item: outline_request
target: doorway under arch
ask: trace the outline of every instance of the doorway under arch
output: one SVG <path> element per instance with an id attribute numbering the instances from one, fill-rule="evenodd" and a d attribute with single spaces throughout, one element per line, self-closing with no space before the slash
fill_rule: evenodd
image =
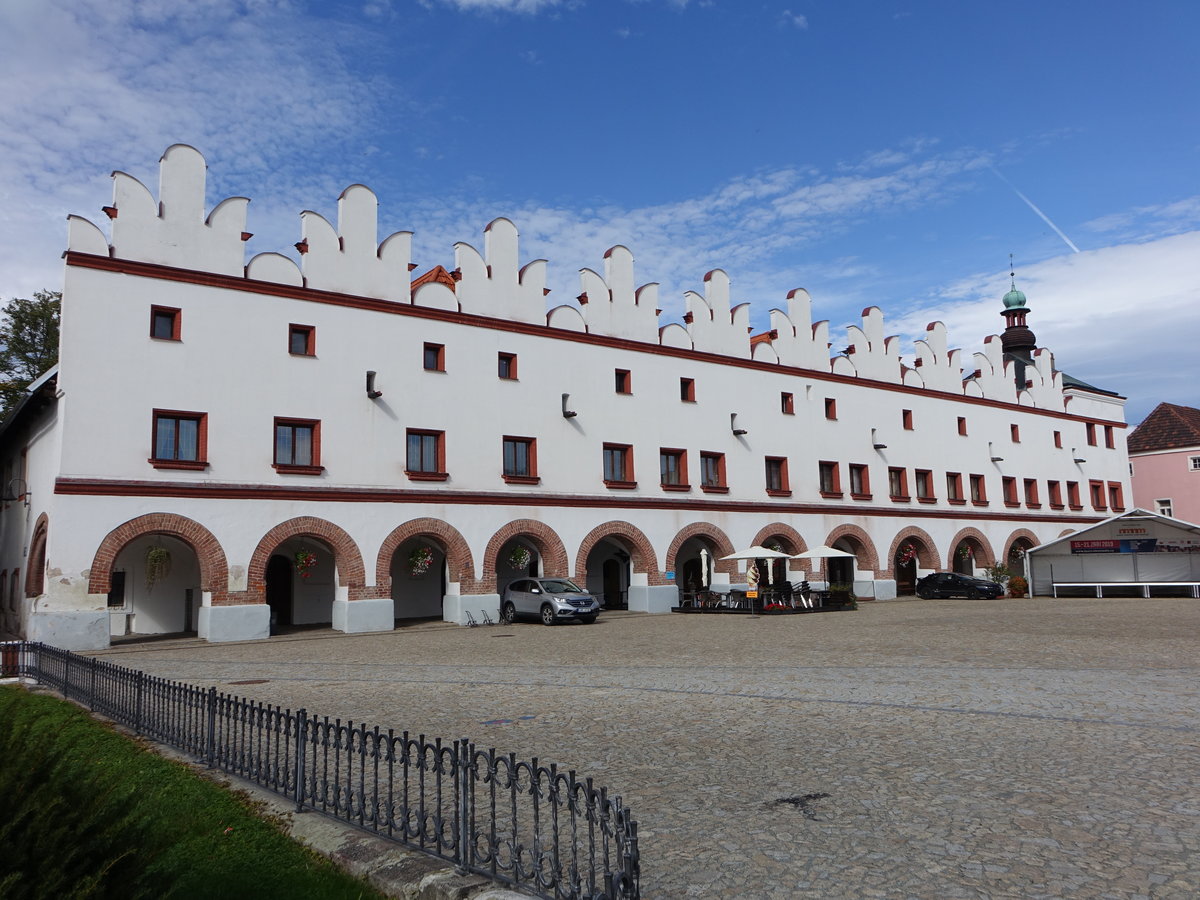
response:
<path id="1" fill-rule="evenodd" d="M 442 618 L 448 582 L 447 550 L 437 541 L 423 535 L 410 538 L 399 545 L 392 556 L 389 571 L 395 620 Z"/>

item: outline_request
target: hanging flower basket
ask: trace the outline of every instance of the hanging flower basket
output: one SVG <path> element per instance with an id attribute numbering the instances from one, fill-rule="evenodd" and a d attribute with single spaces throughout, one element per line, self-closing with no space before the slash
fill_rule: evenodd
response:
<path id="1" fill-rule="evenodd" d="M 973 559 L 973 548 L 968 544 L 964 544 L 959 547 L 957 554 L 960 559 Z"/>
<path id="2" fill-rule="evenodd" d="M 155 583 L 166 578 L 170 573 L 172 561 L 170 551 L 161 546 L 155 545 L 147 549 L 145 560 L 145 572 L 147 592 L 152 591 Z"/>
<path id="3" fill-rule="evenodd" d="M 298 550 L 295 555 L 295 560 L 296 570 L 302 579 L 307 579 L 311 576 L 311 572 L 315 567 L 317 563 L 317 557 L 312 551 L 306 550 Z"/>
<path id="4" fill-rule="evenodd" d="M 434 558 L 433 549 L 427 545 L 421 545 L 413 550 L 408 561 L 409 572 L 411 577 L 418 578 L 426 574 L 431 566 Z"/>
<path id="5" fill-rule="evenodd" d="M 913 561 L 917 556 L 917 550 L 915 546 L 910 543 L 903 546 L 897 553 L 897 561 L 902 565 L 906 565 Z"/>
<path id="6" fill-rule="evenodd" d="M 523 570 L 528 568 L 532 557 L 530 551 L 522 545 L 518 545 L 513 548 L 508 557 L 508 563 L 509 567 L 515 570 Z"/>

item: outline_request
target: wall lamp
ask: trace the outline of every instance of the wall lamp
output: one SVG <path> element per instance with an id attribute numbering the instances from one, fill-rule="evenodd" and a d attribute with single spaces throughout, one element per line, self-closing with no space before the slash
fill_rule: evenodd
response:
<path id="1" fill-rule="evenodd" d="M 995 454 L 993 450 L 993 445 L 991 441 L 988 442 L 989 452 L 990 458 L 992 462 L 1001 462 L 1004 458 Z"/>
<path id="2" fill-rule="evenodd" d="M 562 416 L 569 419 L 577 416 L 577 412 L 568 408 L 569 402 L 569 393 L 562 393 L 561 398 L 561 402 Z"/>
<path id="3" fill-rule="evenodd" d="M 730 418 L 732 433 L 736 436 L 741 436 L 748 433 L 747 429 L 738 428 L 736 424 L 737 413 L 731 413 Z"/>
<path id="4" fill-rule="evenodd" d="M 376 399 L 382 396 L 382 392 L 375 389 L 375 381 L 377 373 L 373 370 L 366 371 L 366 390 L 367 396 L 371 399 Z"/>
<path id="5" fill-rule="evenodd" d="M 1082 464 L 1086 462 L 1086 459 L 1079 456 L 1078 455 L 1076 448 L 1072 448 L 1071 453 L 1072 451 L 1073 462 L 1077 464 Z"/>
<path id="6" fill-rule="evenodd" d="M 876 429 L 872 427 L 871 431 L 872 445 L 875 450 L 887 449 L 887 445 L 879 441 L 876 433 Z"/>

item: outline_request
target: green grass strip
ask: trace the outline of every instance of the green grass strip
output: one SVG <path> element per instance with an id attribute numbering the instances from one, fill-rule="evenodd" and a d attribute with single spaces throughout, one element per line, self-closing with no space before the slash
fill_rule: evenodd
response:
<path id="1" fill-rule="evenodd" d="M 250 898 L 378 898 L 383 896 L 283 834 L 275 823 L 256 813 L 248 797 L 221 788 L 179 763 L 167 760 L 92 718 L 76 706 L 52 696 L 5 685 L 0 688 L 0 899 L 15 900 L 26 898 L 155 898 L 205 899 Z"/>

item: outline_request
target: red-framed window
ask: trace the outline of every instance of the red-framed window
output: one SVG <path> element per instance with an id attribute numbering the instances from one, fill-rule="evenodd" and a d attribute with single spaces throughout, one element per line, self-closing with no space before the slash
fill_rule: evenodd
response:
<path id="1" fill-rule="evenodd" d="M 889 496 L 891 500 L 906 502 L 911 499 L 908 490 L 907 469 L 900 467 L 889 467 L 888 472 L 888 478 Z"/>
<path id="2" fill-rule="evenodd" d="M 691 378 L 680 378 L 680 400 L 683 402 L 695 402 L 696 398 L 695 393 L 695 381 Z"/>
<path id="3" fill-rule="evenodd" d="M 1089 492 L 1092 508 L 1098 511 L 1102 511 L 1107 509 L 1107 501 L 1104 482 L 1097 480 L 1089 481 Z"/>
<path id="4" fill-rule="evenodd" d="M 274 422 L 274 443 L 273 466 L 277 472 L 292 474 L 319 474 L 324 470 L 321 461 L 320 420 L 315 420 L 275 417 Z"/>
<path id="5" fill-rule="evenodd" d="M 619 394 L 632 394 L 631 377 L 631 373 L 629 370 L 615 369 L 614 376 L 615 392 Z"/>
<path id="6" fill-rule="evenodd" d="M 150 313 L 150 337 L 158 340 L 181 341 L 181 309 L 161 306 L 151 306 Z"/>
<path id="7" fill-rule="evenodd" d="M 781 396 L 780 401 L 782 414 L 789 415 L 794 415 L 794 395 L 790 392 L 781 392 Z"/>
<path id="8" fill-rule="evenodd" d="M 1002 493 L 1005 506 L 1012 507 L 1020 506 L 1017 490 L 1016 478 L 1011 476 L 1002 476 Z"/>
<path id="9" fill-rule="evenodd" d="M 826 398 L 824 401 L 825 419 L 830 420 L 835 420 L 838 418 L 837 413 L 837 402 L 835 398 Z"/>
<path id="10" fill-rule="evenodd" d="M 537 468 L 537 446 L 536 439 L 529 437 L 507 436 L 502 437 L 502 476 L 506 483 L 521 484 L 536 484 L 540 481 Z"/>
<path id="11" fill-rule="evenodd" d="M 406 455 L 405 472 L 408 478 L 419 481 L 445 481 L 449 477 L 446 469 L 445 452 L 445 435 L 443 431 L 420 429 L 406 429 Z"/>
<path id="12" fill-rule="evenodd" d="M 675 448 L 660 448 L 660 484 L 663 490 L 674 491 L 686 491 L 690 489 L 687 473 L 687 454 L 686 450 Z"/>
<path id="13" fill-rule="evenodd" d="M 1047 485 L 1047 489 L 1049 506 L 1054 509 L 1062 509 L 1064 505 L 1062 497 L 1061 483 L 1056 480 L 1048 480 Z"/>
<path id="14" fill-rule="evenodd" d="M 152 455 L 148 460 L 154 468 L 167 469 L 200 470 L 207 468 L 207 435 L 208 427 L 207 414 L 203 412 L 155 409 L 152 415 Z"/>
<path id="15" fill-rule="evenodd" d="M 1115 440 L 1114 427 L 1110 425 L 1104 425 L 1104 436 L 1106 448 L 1115 449 Z"/>
<path id="16" fill-rule="evenodd" d="M 869 467 L 865 464 L 850 464 L 848 467 L 851 498 L 858 500 L 872 500 L 869 472 Z"/>
<path id="17" fill-rule="evenodd" d="M 441 344 L 425 342 L 423 346 L 423 368 L 427 371 L 432 371 L 445 372 L 445 346 Z"/>
<path id="18" fill-rule="evenodd" d="M 1118 482 L 1108 482 L 1108 499 L 1110 511 L 1119 512 L 1124 509 L 1123 494 L 1123 490 L 1122 485 Z"/>
<path id="19" fill-rule="evenodd" d="M 1085 426 L 1087 444 L 1090 446 L 1097 446 L 1097 441 L 1095 423 L 1087 422 Z"/>
<path id="20" fill-rule="evenodd" d="M 1073 510 L 1081 510 L 1083 507 L 1081 501 L 1079 482 L 1067 481 L 1067 500 L 1069 508 Z"/>
<path id="21" fill-rule="evenodd" d="M 833 461 L 819 461 L 819 491 L 822 497 L 831 498 L 841 498 L 843 494 L 840 479 L 840 468 L 838 463 Z"/>
<path id="22" fill-rule="evenodd" d="M 933 474 L 931 470 L 915 469 L 914 476 L 916 491 L 916 495 L 919 502 L 928 503 L 932 503 L 936 502 L 936 497 L 934 493 L 933 480 Z"/>
<path id="23" fill-rule="evenodd" d="M 288 341 L 289 354 L 296 356 L 315 357 L 315 326 L 294 324 L 289 324 Z"/>
<path id="24" fill-rule="evenodd" d="M 966 500 L 963 494 L 963 483 L 961 473 L 951 472 L 946 472 L 947 495 L 947 499 L 950 504 L 959 505 L 965 504 Z"/>
<path id="25" fill-rule="evenodd" d="M 713 452 L 700 452 L 701 485 L 701 491 L 713 493 L 727 493 L 729 489 L 726 482 L 725 454 Z"/>
<path id="26" fill-rule="evenodd" d="M 1010 424 L 1010 438 L 1013 443 L 1020 443 L 1020 432 L 1018 424 Z"/>
<path id="27" fill-rule="evenodd" d="M 968 433 L 966 417 L 961 417 L 957 417 L 957 433 L 965 437 Z"/>
<path id="28" fill-rule="evenodd" d="M 911 410 L 907 409 L 902 409 L 902 426 L 904 430 L 913 430 L 913 414 Z"/>
<path id="29" fill-rule="evenodd" d="M 506 380 L 518 380 L 518 359 L 516 354 L 512 353 L 500 352 L 498 355 L 498 378 Z"/>
<path id="30" fill-rule="evenodd" d="M 606 486 L 610 488 L 626 489 L 636 487 L 636 481 L 634 477 L 633 454 L 633 446 L 625 444 L 605 443 L 603 447 L 603 479 Z"/>
<path id="31" fill-rule="evenodd" d="M 1055 448 L 1061 449 L 1063 445 L 1061 431 L 1055 430 L 1053 433 L 1053 440 Z"/>
<path id="32" fill-rule="evenodd" d="M 970 499 L 973 504 L 979 506 L 987 505 L 988 501 L 986 489 L 986 480 L 984 475 L 980 474 L 969 474 Z"/>
<path id="33" fill-rule="evenodd" d="M 790 496 L 791 492 L 788 473 L 788 461 L 786 457 L 777 457 L 767 456 L 765 460 L 765 480 L 767 494 L 773 496 Z"/>
<path id="34" fill-rule="evenodd" d="M 1039 497 L 1037 479 L 1023 479 L 1023 488 L 1025 505 L 1029 508 L 1040 508 L 1041 505 Z"/>

